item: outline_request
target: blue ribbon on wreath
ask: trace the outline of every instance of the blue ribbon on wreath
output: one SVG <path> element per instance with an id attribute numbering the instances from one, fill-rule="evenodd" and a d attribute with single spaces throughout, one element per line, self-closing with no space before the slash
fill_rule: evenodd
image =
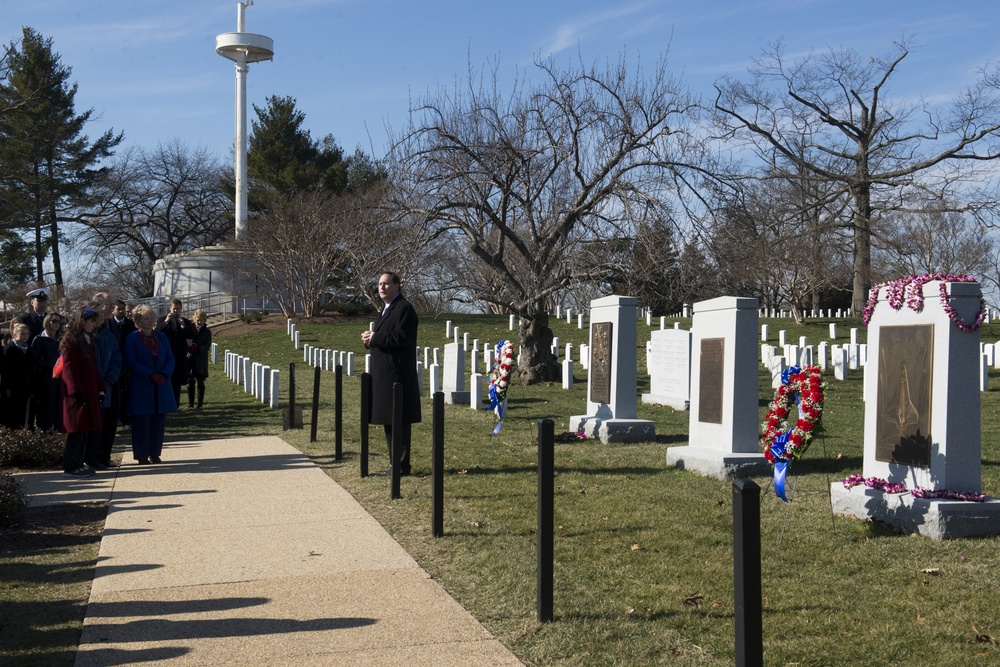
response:
<path id="1" fill-rule="evenodd" d="M 785 448 L 789 435 L 789 431 L 778 433 L 771 445 L 770 450 L 774 458 L 774 489 L 777 496 L 784 501 L 788 502 L 785 492 L 785 484 L 788 467 L 790 462 L 786 457 Z"/>
<path id="2" fill-rule="evenodd" d="M 776 435 L 770 447 L 771 452 L 774 458 L 774 489 L 777 496 L 784 501 L 788 502 L 785 491 L 786 476 L 790 461 L 786 457 L 785 449 L 791 429 Z M 782 385 L 787 385 L 791 382 L 791 378 L 802 371 L 800 365 L 794 365 L 782 371 L 781 378 Z M 794 397 L 797 405 L 801 403 L 799 393 L 795 392 Z"/>

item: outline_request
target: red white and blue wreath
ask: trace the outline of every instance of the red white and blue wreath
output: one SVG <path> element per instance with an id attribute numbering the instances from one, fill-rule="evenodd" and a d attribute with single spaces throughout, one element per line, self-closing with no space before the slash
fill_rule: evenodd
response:
<path id="1" fill-rule="evenodd" d="M 498 422 L 493 431 L 494 436 L 502 429 L 505 407 L 505 402 L 510 382 L 511 371 L 513 366 L 513 345 L 508 340 L 502 340 L 495 347 L 495 360 L 489 375 L 489 395 L 490 405 L 484 409 L 495 412 Z"/>
<path id="2" fill-rule="evenodd" d="M 791 461 L 802 457 L 820 428 L 824 394 L 820 368 L 816 366 L 799 367 L 795 365 L 782 372 L 782 383 L 777 388 L 769 410 L 762 424 L 761 447 L 765 457 L 774 467 L 774 489 L 777 496 L 787 502 L 785 491 L 785 478 Z M 797 404 L 798 417 L 793 426 L 789 426 L 791 410 Z"/>

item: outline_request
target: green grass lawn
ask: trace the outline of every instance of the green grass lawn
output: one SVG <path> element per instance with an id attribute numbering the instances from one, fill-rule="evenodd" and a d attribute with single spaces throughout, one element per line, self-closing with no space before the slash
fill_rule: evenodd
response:
<path id="1" fill-rule="evenodd" d="M 317 443 L 309 443 L 312 374 L 281 328 L 281 332 L 262 329 L 248 336 L 217 336 L 221 363 L 211 368 L 205 409 L 181 411 L 167 422 L 170 439 L 277 434 L 307 454 L 359 500 L 433 577 L 524 661 L 534 665 L 728 665 L 734 662 L 732 483 L 666 467 L 666 448 L 687 443 L 688 413 L 639 403 L 639 417 L 656 421 L 656 441 L 616 446 L 564 438 L 555 447 L 555 622 L 541 625 L 535 621 L 537 421 L 553 418 L 557 436 L 566 435 L 569 417 L 586 411 L 586 373 L 577 365 L 575 387 L 512 385 L 507 418 L 499 435 L 491 436 L 493 416 L 461 406 L 445 406 L 445 537 L 431 537 L 431 401 L 424 394 L 424 422 L 414 428 L 413 476 L 402 480 L 402 500 L 390 501 L 387 477 L 359 478 L 359 379 L 344 377 L 344 460 L 333 461 L 333 373 L 323 372 Z M 793 503 L 776 500 L 767 478 L 760 478 L 765 663 L 769 665 L 992 665 L 1000 661 L 1000 652 L 987 638 L 1000 635 L 997 602 L 1000 538 L 943 541 L 899 534 L 874 524 L 830 515 L 829 483 L 861 471 L 863 416 L 860 371 L 839 383 L 830 374 L 824 415 L 825 433 L 792 469 Z M 68 625 L 62 614 L 33 622 L 25 610 L 62 605 L 81 617 L 88 584 L 73 573 L 93 566 L 96 544 L 81 552 L 55 546 L 21 559 L 0 558 L 5 575 L 0 603 L 24 617 L 0 619 L 0 664 L 70 664 L 73 623 L 55 639 L 45 623 Z M 281 431 L 281 414 L 256 402 L 223 377 L 221 355 L 226 348 L 283 370 L 281 405 L 288 404 L 288 363 L 298 364 L 298 402 L 304 409 L 305 430 Z M 421 319 L 420 346 L 444 346 L 446 318 L 485 343 L 512 336 L 505 316 L 424 315 Z M 982 393 L 983 492 L 1000 496 L 1000 389 Z M 357 374 L 365 367 L 360 335 L 368 319 L 325 324 L 301 323 L 301 342 L 355 352 Z M 786 320 L 764 320 L 774 343 L 782 327 L 792 342 L 805 334 L 812 344 L 827 339 L 828 319 L 799 327 Z M 639 322 L 637 392 L 648 391 L 644 351 L 650 328 Z M 587 342 L 573 321 L 551 322 L 562 344 Z M 371 431 L 371 470 L 388 467 L 380 428 Z M 29 631 L 36 646 L 12 650 L 3 640 Z M 761 415 L 772 395 L 769 375 L 760 369 Z M 73 591 L 56 591 L 58 572 L 72 574 Z M 983 326 L 983 341 L 1000 339 L 1000 325 Z M 861 323 L 840 320 L 840 343 L 847 339 L 850 328 Z M 1000 374 L 991 373 L 991 383 L 1000 387 Z"/>
<path id="2" fill-rule="evenodd" d="M 281 433 L 359 499 L 436 579 L 522 659 L 536 665 L 731 664 L 734 659 L 732 535 L 732 483 L 666 467 L 666 447 L 687 443 L 688 413 L 639 403 L 639 417 L 656 421 L 656 441 L 617 446 L 567 440 L 556 444 L 555 623 L 540 625 L 535 621 L 537 421 L 546 417 L 555 420 L 557 436 L 566 432 L 569 417 L 586 410 L 586 372 L 577 366 L 575 387 L 512 385 L 508 417 L 499 436 L 491 436 L 493 416 L 461 406 L 446 406 L 445 538 L 431 537 L 430 400 L 424 396 L 424 423 L 414 428 L 413 477 L 402 479 L 402 500 L 389 501 L 388 479 L 358 477 L 358 378 L 345 378 L 344 460 L 333 462 L 333 373 L 323 373 L 318 442 L 309 444 L 311 372 L 282 331 L 216 340 L 223 346 L 287 371 L 288 362 L 299 362 L 298 401 L 305 409 L 305 430 Z M 862 373 L 854 371 L 846 382 L 834 381 L 830 372 L 824 417 L 825 433 L 792 469 L 793 503 L 781 503 L 770 491 L 769 479 L 760 478 L 766 664 L 894 664 L 967 665 L 995 663 L 1000 656 L 986 637 L 997 633 L 998 538 L 937 542 L 831 514 L 828 483 L 861 471 L 863 447 Z M 983 491 L 992 496 L 1000 492 L 999 390 L 983 393 Z M 255 406 L 214 371 L 212 397 L 221 410 L 245 410 L 240 429 L 280 431 L 280 415 Z M 357 373 L 364 369 L 359 335 L 367 320 L 320 326 L 300 325 L 302 342 L 355 352 Z M 491 344 L 510 336 L 506 316 L 448 316 L 462 331 Z M 813 344 L 828 338 L 828 319 L 798 327 L 786 320 L 764 320 L 774 343 L 782 327 L 792 342 L 805 334 Z M 444 346 L 446 317 L 422 317 L 420 346 Z M 563 321 L 551 322 L 560 342 L 584 343 L 588 332 Z M 644 348 L 650 328 L 639 322 L 638 392 L 648 391 Z M 371 470 L 388 467 L 380 429 L 373 428 Z M 760 369 L 761 414 L 771 397 L 770 377 Z M 840 343 L 856 325 L 863 343 L 866 335 L 860 323 L 840 320 Z M 996 341 L 1000 333 L 996 324 L 983 327 L 983 341 Z M 201 415 L 186 413 L 193 429 L 202 423 Z"/>

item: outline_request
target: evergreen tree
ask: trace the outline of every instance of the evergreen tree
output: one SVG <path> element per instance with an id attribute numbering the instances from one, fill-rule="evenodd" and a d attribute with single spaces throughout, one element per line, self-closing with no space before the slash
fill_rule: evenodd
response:
<path id="1" fill-rule="evenodd" d="M 251 122 L 252 132 L 248 142 L 248 171 L 250 176 L 249 205 L 256 212 L 267 211 L 288 200 L 295 194 L 310 191 L 325 191 L 340 195 L 348 189 L 348 163 L 341 148 L 329 134 L 320 142 L 313 141 L 309 131 L 303 128 L 305 114 L 296 108 L 295 98 L 270 96 L 264 108 L 253 105 L 257 118 Z"/>
<path id="2" fill-rule="evenodd" d="M 34 233 L 35 280 L 44 283 L 44 261 L 51 251 L 54 283 L 58 286 L 63 284 L 60 250 L 60 223 L 81 221 L 91 189 L 104 169 L 97 167 L 100 161 L 110 156 L 124 136 L 109 130 L 92 142 L 83 132 L 93 113 L 92 109 L 77 115 L 73 106 L 78 85 L 70 83 L 71 68 L 62 64 L 60 56 L 52 48 L 52 39 L 44 37 L 29 27 L 24 27 L 19 45 L 13 42 L 7 48 L 7 79 L 0 84 L 0 222 L 6 229 L 32 229 Z"/>

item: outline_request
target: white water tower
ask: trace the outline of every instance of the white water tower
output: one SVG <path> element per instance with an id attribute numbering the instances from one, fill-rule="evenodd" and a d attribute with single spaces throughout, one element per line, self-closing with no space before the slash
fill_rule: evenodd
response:
<path id="1" fill-rule="evenodd" d="M 245 32 L 245 9 L 253 4 L 253 0 L 247 0 L 238 3 L 237 31 L 219 34 L 216 38 L 216 53 L 235 62 L 236 72 L 235 175 L 236 200 L 235 205 L 235 236 L 237 243 L 246 230 L 247 220 L 247 118 L 246 79 L 249 64 L 273 59 L 273 40 L 266 36 Z"/>

